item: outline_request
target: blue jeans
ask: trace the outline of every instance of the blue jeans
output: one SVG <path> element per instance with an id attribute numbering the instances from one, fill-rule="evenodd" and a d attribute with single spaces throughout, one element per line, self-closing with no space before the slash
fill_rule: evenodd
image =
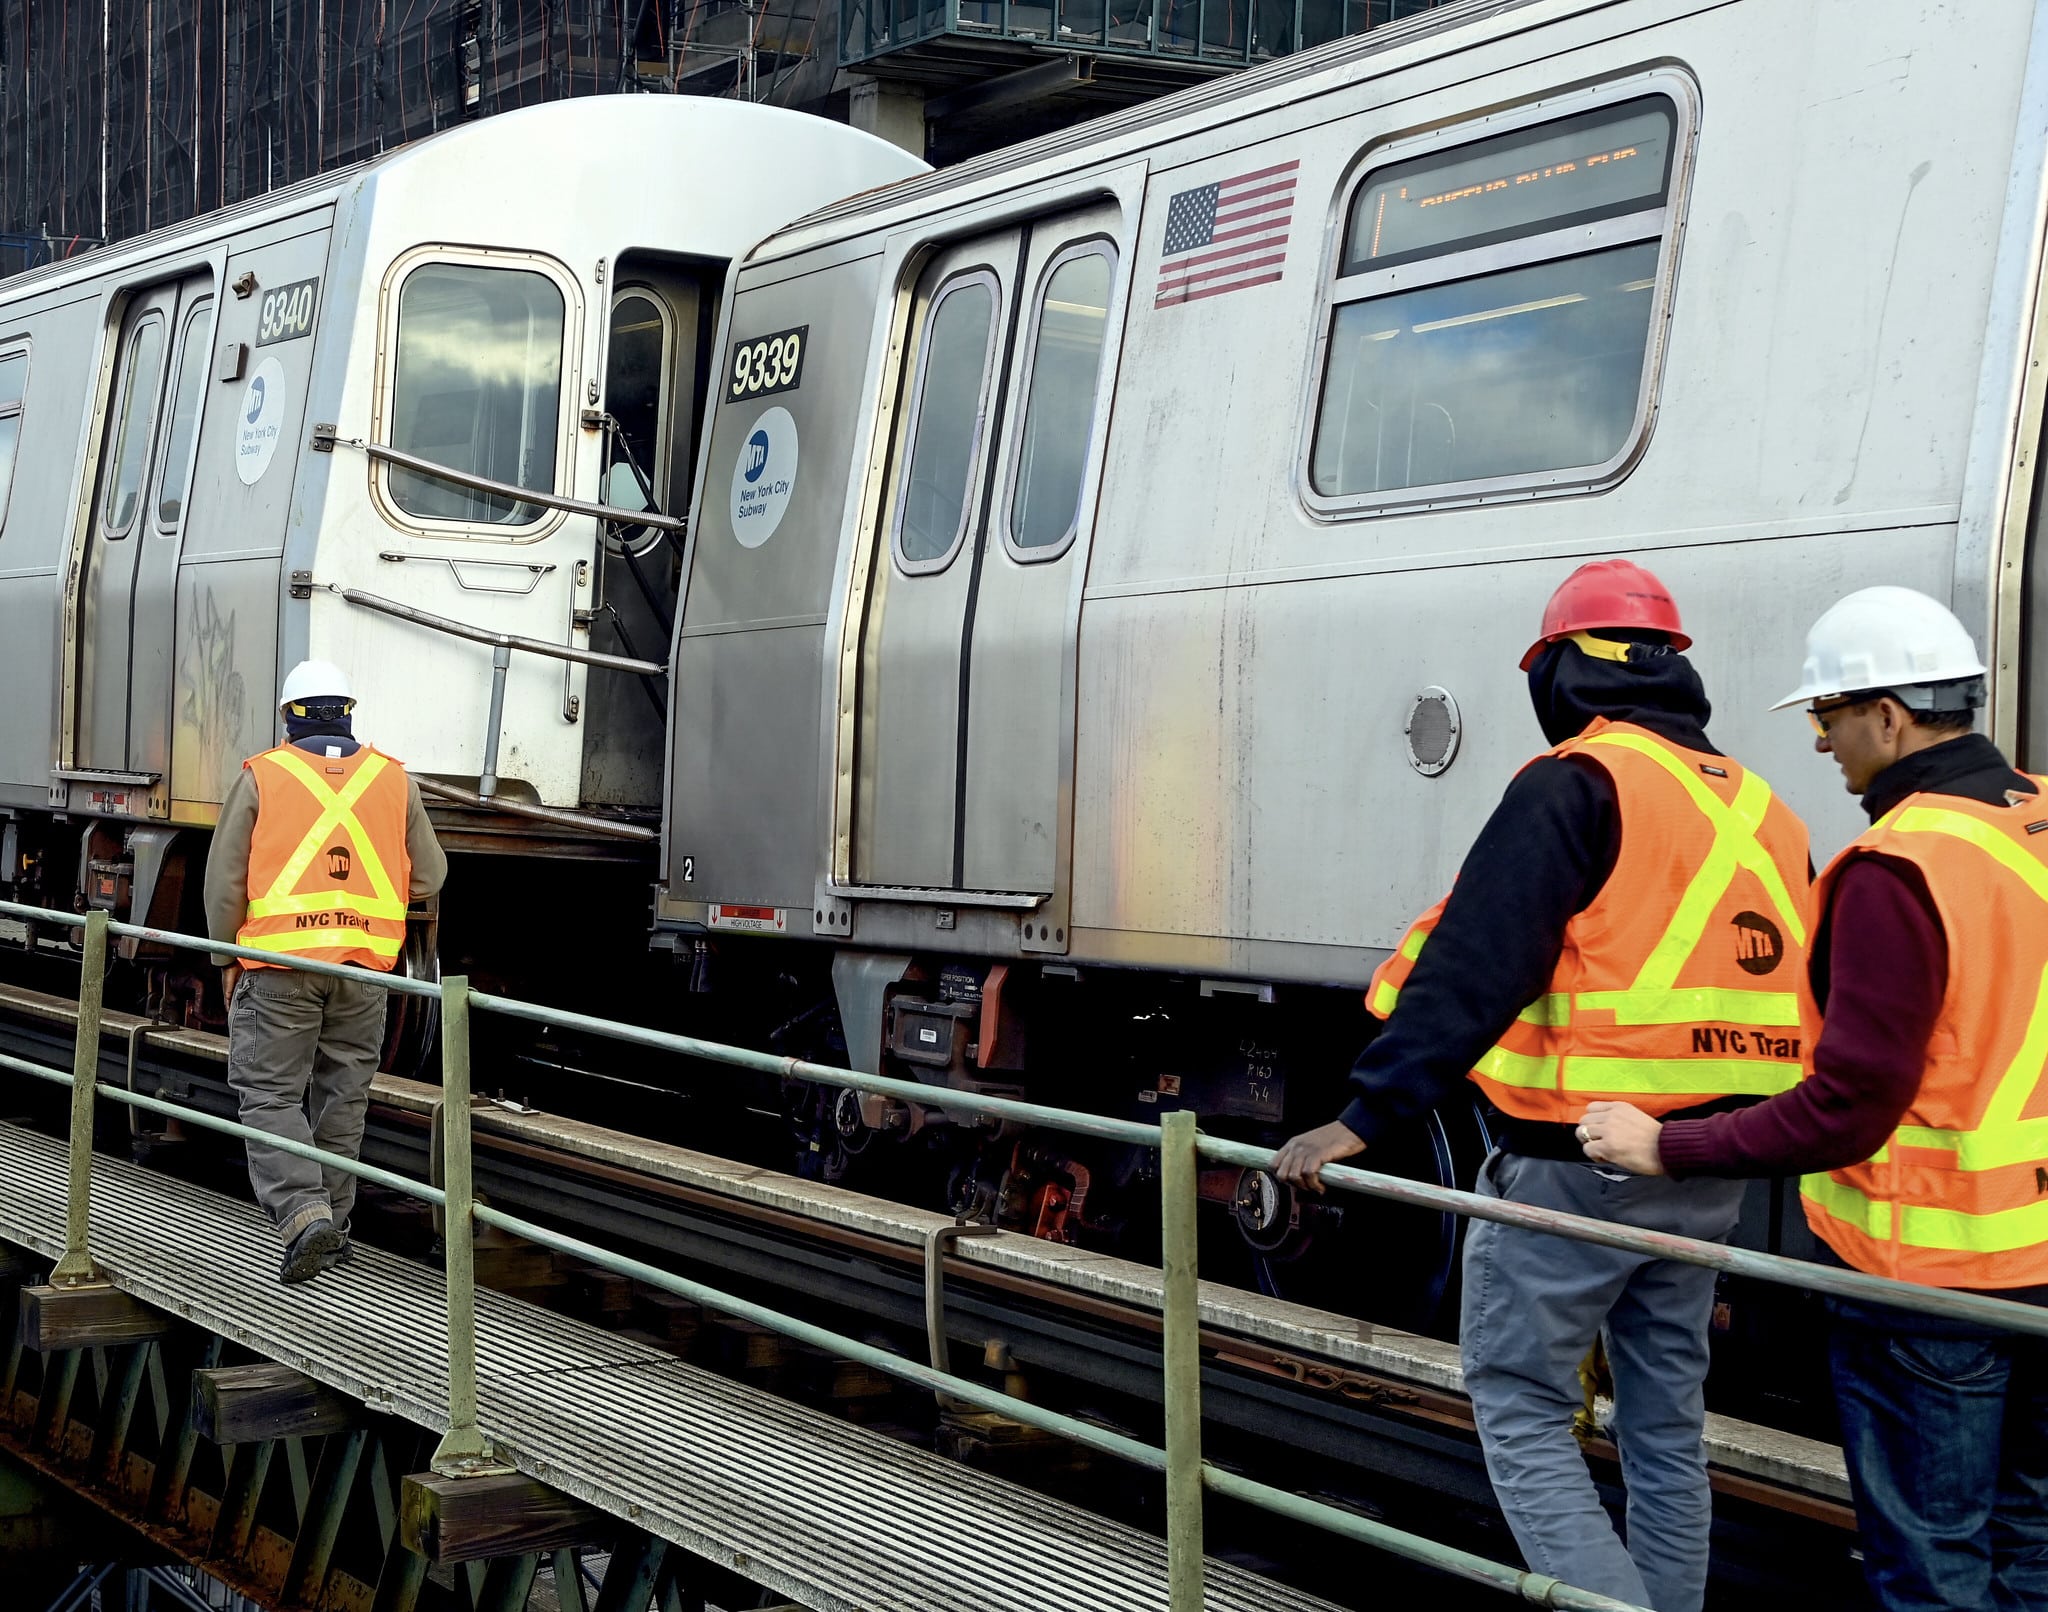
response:
<path id="1" fill-rule="evenodd" d="M 2015 1612 L 2048 1608 L 2048 1340 L 1995 1333 L 1965 1323 L 1832 1298 L 1831 1364 L 1869 1584 L 1885 1612 Z"/>

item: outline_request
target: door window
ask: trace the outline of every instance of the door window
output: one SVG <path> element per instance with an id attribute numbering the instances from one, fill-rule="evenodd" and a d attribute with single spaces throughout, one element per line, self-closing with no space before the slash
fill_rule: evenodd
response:
<path id="1" fill-rule="evenodd" d="M 193 451 L 209 365 L 209 347 L 212 328 L 212 304 L 210 300 L 195 305 L 187 319 L 179 356 L 171 420 L 157 502 L 157 525 L 166 534 L 176 531 L 182 521 L 191 472 Z"/>
<path id="2" fill-rule="evenodd" d="M 432 262 L 410 272 L 400 291 L 392 403 L 391 446 L 433 462 L 523 489 L 553 492 L 559 446 L 565 322 L 565 296 L 552 278 L 534 271 Z M 393 467 L 388 482 L 392 499 L 407 514 L 432 520 L 512 526 L 533 524 L 545 513 L 542 506 L 457 485 L 447 480 Z"/>
<path id="3" fill-rule="evenodd" d="M 1077 529 L 1082 488 L 1095 423 L 1102 357 L 1107 331 L 1114 256 L 1107 243 L 1090 243 L 1071 249 L 1053 261 L 1034 312 L 1026 398 L 1009 514 L 1008 537 L 1013 554 L 1020 559 L 1049 559 L 1064 551 Z"/>
<path id="4" fill-rule="evenodd" d="M 17 459 L 28 366 L 28 352 L 18 348 L 0 353 L 0 528 L 4 528 L 15 463 Z"/>
<path id="5" fill-rule="evenodd" d="M 162 318 L 152 311 L 130 333 L 117 404 L 117 430 L 103 497 L 102 526 L 108 538 L 124 538 L 136 523 L 149 455 L 152 423 L 162 369 L 164 338 Z"/>
<path id="6" fill-rule="evenodd" d="M 946 282 L 929 306 L 911 406 L 910 446 L 901 469 L 897 506 L 897 554 L 906 572 L 943 570 L 960 546 L 970 514 L 970 491 L 983 434 L 997 330 L 998 284 L 993 274 L 978 269 Z"/>
<path id="7" fill-rule="evenodd" d="M 607 365 L 606 408 L 620 426 L 616 442 L 622 445 L 607 474 L 606 502 L 620 508 L 647 508 L 649 489 L 657 505 L 663 495 L 667 466 L 667 399 L 671 341 L 669 317 L 665 306 L 648 290 L 631 288 L 622 291 L 613 305 Z M 643 489 L 632 465 L 646 478 L 650 488 Z"/>

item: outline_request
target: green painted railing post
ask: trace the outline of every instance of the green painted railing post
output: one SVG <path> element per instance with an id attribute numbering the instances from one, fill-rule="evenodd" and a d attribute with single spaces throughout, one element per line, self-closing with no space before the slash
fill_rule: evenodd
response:
<path id="1" fill-rule="evenodd" d="M 1169 1604 L 1173 1612 L 1203 1612 L 1204 1586 L 1197 1213 L 1197 1116 L 1183 1109 L 1163 1116 L 1161 1145 L 1163 1229 L 1163 1342 Z"/>
<path id="2" fill-rule="evenodd" d="M 470 1002 L 466 975 L 441 980 L 442 1098 L 442 1137 L 445 1200 L 443 1242 L 445 1256 L 449 1374 L 449 1425 L 433 1456 L 431 1469 L 444 1476 L 462 1476 L 504 1471 L 478 1424 L 470 1058 Z"/>
<path id="3" fill-rule="evenodd" d="M 108 914 L 95 909 L 86 915 L 74 1056 L 68 1146 L 68 1189 L 65 1250 L 50 1279 L 54 1285 L 74 1286 L 99 1281 L 99 1273 L 89 1253 L 90 1177 L 107 950 Z"/>

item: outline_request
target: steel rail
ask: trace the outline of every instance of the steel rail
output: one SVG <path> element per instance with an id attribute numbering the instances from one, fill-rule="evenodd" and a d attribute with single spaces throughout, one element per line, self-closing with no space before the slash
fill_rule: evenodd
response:
<path id="1" fill-rule="evenodd" d="M 96 1096 L 139 1110 L 146 1111 L 249 1142 L 255 1142 L 345 1173 L 438 1207 L 446 1205 L 443 1190 L 374 1165 L 323 1151 L 316 1146 L 282 1137 L 187 1106 L 126 1089 L 104 1081 L 95 1081 L 91 1087 Z M 61 1070 L 6 1054 L 0 1054 L 0 1069 L 77 1090 L 74 1076 Z"/>
<path id="2" fill-rule="evenodd" d="M 1322 1182 L 1350 1192 L 1748 1276 L 1782 1285 L 1978 1323 L 2035 1336 L 2048 1336 L 2048 1309 L 1963 1291 L 1933 1288 L 1811 1262 L 1547 1210 L 1344 1165 L 1326 1165 Z M 581 1029 L 639 1046 L 705 1059 L 778 1077 L 882 1095 L 940 1110 L 972 1113 L 1154 1149 L 1161 1147 L 1161 1127 L 809 1063 L 790 1056 L 765 1053 L 474 992 L 473 1003 L 503 1015 L 557 1027 Z M 1203 1134 L 1196 1141 L 1201 1157 L 1254 1169 L 1271 1169 L 1278 1155 L 1269 1149 Z"/>
<path id="3" fill-rule="evenodd" d="M 922 1294 L 904 1298 L 889 1276 L 919 1276 L 928 1255 L 923 1247 L 785 1207 L 765 1205 L 588 1152 L 569 1137 L 530 1138 L 500 1129 L 489 1108 L 478 1108 L 477 1186 L 508 1211 L 623 1239 L 697 1270 L 747 1274 L 832 1306 L 879 1318 L 901 1304 L 898 1325 L 930 1335 L 930 1302 L 938 1290 L 926 1274 Z M 1390 1427 L 1441 1426 L 1469 1438 L 1475 1430 L 1464 1398 L 1345 1362 L 1336 1356 L 1205 1323 L 1200 1330 L 1205 1395 L 1231 1406 L 1220 1417 L 1238 1431 L 1297 1450 L 1313 1428 L 1350 1438 L 1378 1437 Z M 1037 1357 L 1048 1372 L 1099 1388 L 1131 1393 L 1121 1355 L 1065 1357 L 1077 1339 L 1063 1331 L 1041 1336 L 1033 1319 L 1040 1307 L 1067 1322 L 1107 1325 L 1152 1351 L 1150 1366 L 1131 1360 L 1127 1370 L 1157 1376 L 1163 1323 L 1159 1308 L 1087 1293 L 1048 1274 L 1030 1275 L 948 1253 L 942 1262 L 946 1306 L 1018 1340 L 1062 1352 Z M 1801 1487 L 1718 1465 L 1709 1474 L 1716 1493 L 1834 1531 L 1855 1527 L 1847 1506 Z M 370 1150 L 405 1152 L 430 1135 L 426 1113 L 373 1097 Z M 47 997 L 48 1007 L 10 1002 L 0 990 L 0 1012 L 66 1027 L 76 1022 L 68 1004 Z M 674 1208 L 687 1249 L 662 1239 L 666 1219 L 642 1222 L 635 1207 L 645 1197 Z M 170 1056 L 220 1063 L 226 1038 L 204 1033 L 211 1046 L 178 1045 Z M 865 1274 L 807 1286 L 826 1269 L 806 1262 L 812 1254 L 827 1255 L 831 1272 L 845 1274 L 848 1255 Z M 145 1064 L 156 1082 L 177 1082 L 176 1066 L 157 1059 Z M 1266 1401 L 1259 1390 L 1279 1385 L 1299 1393 L 1299 1403 Z M 557 1201 L 557 1192 L 593 1188 L 573 1205 Z M 233 1097 L 215 1075 L 203 1078 L 214 1096 Z M 1588 1447 L 1615 1461 L 1613 1446 L 1598 1440 Z M 1332 1315 L 1331 1323 L 1348 1336 L 1356 1322 Z M 1397 1482 L 1426 1485 L 1432 1480 L 1405 1472 Z M 1352 1414 L 1368 1415 L 1376 1432 L 1350 1420 Z M 615 1184 L 631 1196 L 607 1197 L 602 1189 Z M 1257 1424 L 1244 1420 L 1253 1403 L 1261 1407 Z M 1476 1470 L 1476 1449 L 1460 1468 Z M 750 1231 L 769 1239 L 756 1247 Z"/>
<path id="4" fill-rule="evenodd" d="M 1346 1191 L 1744 1275 L 1786 1286 L 1962 1320 L 2035 1336 L 2048 1336 L 2048 1309 L 1956 1290 L 1934 1288 L 1800 1260 L 1542 1209 L 1348 1166 L 1325 1165 L 1321 1180 Z M 972 1113 L 1156 1150 L 1162 1143 L 1161 1127 L 837 1068 L 471 990 L 469 1000 L 475 1008 L 548 1026 L 583 1030 L 618 1041 L 792 1080 L 843 1087 L 942 1110 Z M 279 964 L 281 955 L 142 926 L 111 922 L 110 933 Z M 439 985 L 294 957 L 288 966 L 419 995 L 440 997 Z M 1273 1150 L 1201 1134 L 1196 1145 L 1201 1156 L 1247 1168 L 1270 1169 L 1277 1158 Z M 0 902 L 0 914 L 82 927 L 83 916 Z"/>
<path id="5" fill-rule="evenodd" d="M 922 1364 L 691 1279 L 671 1273 L 483 1204 L 473 1208 L 478 1221 L 605 1270 L 741 1319 L 932 1392 L 947 1394 L 1151 1471 L 1171 1476 L 1168 1451 Z M 1203 1462 L 1199 1473 L 1204 1488 L 1345 1536 L 1403 1558 L 1541 1605 L 1576 1612 L 1644 1612 L 1630 1603 L 1578 1589 L 1542 1575 L 1525 1572 L 1230 1473 Z"/>

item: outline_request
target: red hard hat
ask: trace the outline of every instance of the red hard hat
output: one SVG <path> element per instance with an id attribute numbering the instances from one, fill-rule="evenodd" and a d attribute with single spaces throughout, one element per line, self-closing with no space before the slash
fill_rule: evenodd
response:
<path id="1" fill-rule="evenodd" d="M 1626 559 L 1591 561 L 1575 570 L 1553 594 L 1545 607 L 1541 635 L 1522 658 L 1521 668 L 1526 671 L 1548 644 L 1577 631 L 1606 628 L 1628 628 L 1653 630 L 1667 635 L 1674 649 L 1686 650 L 1693 640 L 1683 631 L 1677 607 L 1666 588 L 1651 572 Z"/>

